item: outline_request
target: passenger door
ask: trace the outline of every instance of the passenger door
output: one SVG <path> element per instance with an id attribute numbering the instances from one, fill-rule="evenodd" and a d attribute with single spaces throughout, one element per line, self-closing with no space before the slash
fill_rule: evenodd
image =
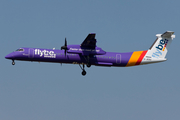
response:
<path id="1" fill-rule="evenodd" d="M 116 63 L 119 64 L 121 63 L 121 54 L 116 54 Z"/>

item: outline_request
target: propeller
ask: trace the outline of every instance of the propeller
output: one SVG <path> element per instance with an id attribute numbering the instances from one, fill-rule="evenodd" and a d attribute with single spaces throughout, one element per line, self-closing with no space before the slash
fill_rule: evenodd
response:
<path id="1" fill-rule="evenodd" d="M 65 49 L 63 50 L 65 50 L 64 53 L 65 51 L 65 55 L 66 57 L 66 53 L 68 49 L 67 46 L 67 41 L 65 37 L 65 42 L 64 46 L 61 47 L 61 50 Z"/>

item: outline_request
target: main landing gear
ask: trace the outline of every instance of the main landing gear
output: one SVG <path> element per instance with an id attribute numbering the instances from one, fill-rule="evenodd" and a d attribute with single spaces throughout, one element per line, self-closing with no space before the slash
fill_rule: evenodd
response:
<path id="1" fill-rule="evenodd" d="M 85 61 L 86 59 L 87 64 L 86 65 L 88 68 L 91 67 L 90 60 L 89 62 L 90 56 L 84 56 Z"/>
<path id="2" fill-rule="evenodd" d="M 79 63 L 79 65 L 82 70 L 82 75 L 85 76 L 86 74 L 86 72 L 84 68 L 85 67 L 83 63 L 83 68 Z"/>
<path id="3" fill-rule="evenodd" d="M 13 59 L 12 61 L 12 65 L 15 65 L 15 63 Z"/>
<path id="4" fill-rule="evenodd" d="M 86 65 L 88 68 L 92 66 L 90 65 L 92 64 L 88 63 Z"/>

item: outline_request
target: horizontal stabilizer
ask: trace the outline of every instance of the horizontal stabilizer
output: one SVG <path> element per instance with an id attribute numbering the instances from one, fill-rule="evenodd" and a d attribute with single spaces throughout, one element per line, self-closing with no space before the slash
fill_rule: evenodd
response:
<path id="1" fill-rule="evenodd" d="M 171 38 L 171 36 L 175 33 L 171 31 L 168 31 L 164 33 L 160 36 L 163 38 Z"/>

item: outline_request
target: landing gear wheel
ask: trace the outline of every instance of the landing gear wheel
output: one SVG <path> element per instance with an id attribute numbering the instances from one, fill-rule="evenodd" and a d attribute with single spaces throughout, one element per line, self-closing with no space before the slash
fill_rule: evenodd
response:
<path id="1" fill-rule="evenodd" d="M 15 65 L 15 63 L 16 62 L 12 61 L 12 65 Z"/>
<path id="2" fill-rule="evenodd" d="M 82 72 L 83 77 L 84 76 L 86 75 L 86 71 L 84 69 Z"/>
<path id="3" fill-rule="evenodd" d="M 86 72 L 84 68 L 85 67 L 84 63 L 82 68 L 80 64 L 79 65 L 82 70 L 82 75 L 85 76 L 86 74 Z"/>
<path id="4" fill-rule="evenodd" d="M 88 63 L 87 66 L 88 68 L 91 67 L 91 64 Z"/>

